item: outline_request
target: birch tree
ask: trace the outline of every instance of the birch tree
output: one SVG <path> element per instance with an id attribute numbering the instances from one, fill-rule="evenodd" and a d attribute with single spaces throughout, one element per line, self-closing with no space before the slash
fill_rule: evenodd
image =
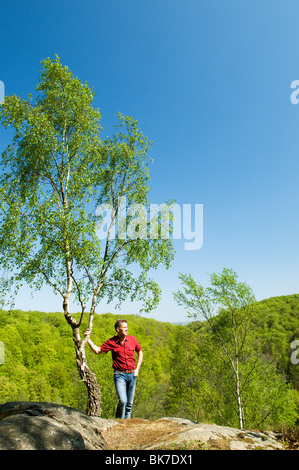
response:
<path id="1" fill-rule="evenodd" d="M 11 126 L 14 130 L 13 140 L 1 156 L 0 194 L 1 211 L 0 220 L 0 264 L 17 288 L 24 282 L 38 290 L 46 283 L 61 297 L 63 314 L 71 329 L 75 346 L 77 367 L 82 381 L 86 384 L 88 393 L 88 414 L 97 416 L 101 415 L 100 388 L 95 375 L 88 366 L 85 354 L 85 346 L 88 338 L 82 335 L 82 326 L 92 328 L 96 307 L 104 297 L 109 302 L 116 298 L 119 304 L 126 299 L 143 302 L 143 310 L 148 311 L 156 306 L 160 298 L 160 288 L 150 276 L 150 269 L 163 265 L 168 268 L 173 257 L 173 250 L 170 240 L 154 239 L 138 236 L 138 225 L 135 231 L 135 236 L 130 238 L 123 229 L 121 238 L 114 235 L 121 200 L 123 210 L 134 204 L 149 206 L 149 171 L 151 143 L 138 127 L 138 122 L 131 117 L 118 114 L 118 127 L 113 137 L 102 140 L 100 136 L 101 126 L 101 112 L 92 106 L 94 94 L 87 84 L 83 84 L 57 57 L 42 61 L 41 77 L 36 89 L 35 103 L 30 93 L 27 100 L 15 95 L 6 98 L 0 109 L 0 121 L 5 128 Z M 98 236 L 99 224 L 98 207 L 107 203 L 110 213 L 105 239 Z M 132 214 L 128 210 L 126 215 L 122 214 L 122 230 L 132 219 Z M 71 310 L 72 301 L 80 305 L 80 314 L 77 319 Z"/>
<path id="2" fill-rule="evenodd" d="M 249 356 L 247 349 L 251 324 L 252 309 L 255 299 L 251 289 L 246 283 L 238 282 L 236 273 L 229 269 L 225 269 L 219 274 L 213 273 L 210 277 L 211 287 L 204 288 L 200 283 L 196 283 L 190 274 L 185 275 L 181 274 L 180 279 L 184 289 L 176 292 L 174 296 L 178 303 L 188 309 L 188 316 L 196 320 L 203 319 L 207 321 L 212 334 L 208 337 L 213 340 L 209 347 L 213 354 L 209 358 L 209 364 L 206 375 L 210 384 L 216 386 L 238 418 L 239 426 L 242 430 L 244 422 L 244 405 L 242 393 L 245 386 L 258 369 L 259 357 L 253 360 L 252 367 L 247 367 L 246 373 L 242 367 Z M 215 361 L 220 365 L 221 381 L 217 380 L 212 362 Z M 217 406 L 222 419 L 225 414 Z"/>

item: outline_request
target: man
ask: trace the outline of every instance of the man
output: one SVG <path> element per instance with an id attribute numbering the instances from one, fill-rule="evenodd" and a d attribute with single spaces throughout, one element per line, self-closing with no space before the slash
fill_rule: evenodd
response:
<path id="1" fill-rule="evenodd" d="M 116 413 L 116 418 L 127 419 L 131 417 L 132 408 L 135 390 L 136 381 L 143 358 L 143 353 L 139 344 L 136 338 L 127 334 L 128 330 L 127 322 L 124 318 L 116 321 L 115 328 L 117 335 L 109 339 L 99 347 L 94 344 L 89 338 L 88 343 L 92 351 L 97 354 L 104 353 L 111 351 L 112 355 L 114 374 L 114 381 L 116 390 L 118 397 L 118 403 Z M 135 365 L 135 351 L 137 352 L 138 358 L 136 368 Z M 90 329 L 86 329 L 85 335 L 90 335 Z"/>

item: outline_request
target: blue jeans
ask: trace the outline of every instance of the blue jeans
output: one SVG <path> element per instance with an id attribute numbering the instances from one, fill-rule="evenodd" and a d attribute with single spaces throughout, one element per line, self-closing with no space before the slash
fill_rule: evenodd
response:
<path id="1" fill-rule="evenodd" d="M 127 419 L 131 417 L 131 414 L 134 396 L 135 390 L 136 381 L 137 377 L 134 377 L 134 373 L 130 373 L 114 372 L 114 381 L 117 394 L 119 399 L 116 412 L 116 418 Z"/>

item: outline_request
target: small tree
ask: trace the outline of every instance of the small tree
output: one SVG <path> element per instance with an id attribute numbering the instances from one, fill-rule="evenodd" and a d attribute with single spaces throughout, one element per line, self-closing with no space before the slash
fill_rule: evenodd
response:
<path id="1" fill-rule="evenodd" d="M 103 142 L 100 137 L 100 112 L 92 107 L 94 93 L 65 67 L 57 55 L 55 60 L 43 60 L 41 79 L 36 89 L 39 94 L 34 105 L 30 94 L 27 100 L 14 95 L 6 98 L 0 112 L 0 120 L 4 127 L 12 126 L 15 132 L 12 144 L 3 152 L 1 161 L 2 171 L 0 181 L 1 201 L 0 238 L 0 261 L 3 269 L 9 272 L 16 287 L 25 282 L 35 289 L 40 289 L 44 283 L 50 285 L 55 293 L 61 296 L 64 315 L 71 328 L 76 349 L 76 362 L 82 381 L 86 384 L 88 392 L 88 414 L 101 416 L 100 389 L 94 373 L 88 367 L 85 355 L 85 347 L 88 337 L 81 339 L 80 328 L 88 307 L 88 327 L 92 329 L 96 305 L 102 298 L 123 300 L 127 299 L 143 301 L 143 310 L 148 311 L 156 306 L 160 297 L 160 288 L 149 276 L 149 270 L 161 264 L 168 268 L 173 257 L 173 249 L 169 240 L 153 239 L 145 236 L 148 232 L 148 224 L 134 223 L 133 212 L 126 209 L 133 204 L 149 207 L 149 152 L 151 144 L 138 127 L 137 120 L 118 114 L 119 128 L 117 133 Z M 104 239 L 99 238 L 99 219 L 96 208 L 106 203 L 110 218 Z M 71 314 L 70 305 L 72 298 L 80 304 L 81 317 L 77 319 Z M 129 222 L 133 228 L 131 237 L 125 232 Z M 115 237 L 116 220 L 121 236 Z"/>
<path id="2" fill-rule="evenodd" d="M 241 374 L 241 364 L 248 359 L 248 342 L 251 323 L 252 306 L 255 300 L 252 290 L 244 283 L 237 282 L 237 274 L 229 269 L 224 269 L 220 275 L 214 273 L 210 276 L 211 286 L 205 289 L 201 284 L 195 282 L 191 275 L 179 275 L 185 291 L 179 291 L 173 295 L 179 304 L 185 306 L 188 310 L 189 317 L 196 319 L 203 318 L 208 322 L 212 335 L 209 336 L 210 350 L 213 354 L 208 360 L 220 364 L 219 372 L 221 376 L 221 381 L 217 380 L 214 367 L 209 367 L 208 377 L 211 384 L 215 385 L 238 416 L 239 426 L 243 428 L 244 417 L 242 393 L 245 385 L 254 371 L 249 368 L 245 376 Z M 219 411 L 222 418 L 224 414 Z M 257 363 L 252 367 L 257 367 Z"/>

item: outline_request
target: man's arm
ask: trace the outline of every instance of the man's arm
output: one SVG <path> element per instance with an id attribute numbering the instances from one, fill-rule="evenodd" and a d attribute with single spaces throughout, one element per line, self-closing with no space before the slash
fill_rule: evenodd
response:
<path id="1" fill-rule="evenodd" d="M 99 354 L 105 352 L 103 351 L 102 351 L 101 347 L 96 346 L 89 338 L 88 341 L 87 341 L 91 349 L 95 354 Z M 91 332 L 89 328 L 84 332 L 85 337 L 86 336 L 89 335 Z"/>
<path id="2" fill-rule="evenodd" d="M 141 350 L 137 352 L 138 357 L 137 362 L 136 368 L 135 369 L 134 376 L 138 376 L 139 371 L 143 358 L 143 354 L 142 350 Z"/>

